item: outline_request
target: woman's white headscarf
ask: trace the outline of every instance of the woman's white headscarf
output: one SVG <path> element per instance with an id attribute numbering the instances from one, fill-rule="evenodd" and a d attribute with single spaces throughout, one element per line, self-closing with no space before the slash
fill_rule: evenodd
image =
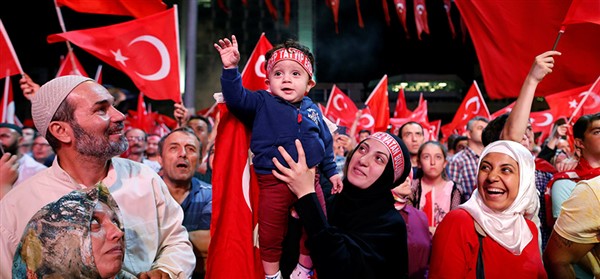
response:
<path id="1" fill-rule="evenodd" d="M 501 212 L 490 209 L 484 203 L 477 189 L 473 193 L 470 199 L 459 207 L 468 211 L 477 223 L 482 227 L 486 234 L 515 255 L 520 255 L 529 242 L 533 239 L 533 235 L 526 223 L 525 218 L 532 219 L 537 215 L 539 208 L 539 201 L 538 192 L 535 185 L 535 167 L 534 158 L 528 149 L 519 143 L 511 141 L 501 140 L 490 144 L 483 150 L 479 160 L 478 169 L 481 165 L 482 160 L 488 154 L 494 152 L 506 154 L 518 162 L 519 172 L 519 188 L 517 197 L 514 201 L 508 208 Z"/>

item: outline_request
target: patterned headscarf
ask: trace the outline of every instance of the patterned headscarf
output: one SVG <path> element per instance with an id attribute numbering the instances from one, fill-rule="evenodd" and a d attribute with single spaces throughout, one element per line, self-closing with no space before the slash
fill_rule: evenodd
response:
<path id="1" fill-rule="evenodd" d="M 523 250 L 534 237 L 526 222 L 525 218 L 532 220 L 536 217 L 539 210 L 539 201 L 538 192 L 535 185 L 535 166 L 534 159 L 529 150 L 519 143 L 512 141 L 500 140 L 490 143 L 482 152 L 479 162 L 478 169 L 486 155 L 493 152 L 505 154 L 517 161 L 519 169 L 519 187 L 517 196 L 513 202 L 508 208 L 501 212 L 493 210 L 486 206 L 477 189 L 476 188 L 470 199 L 459 207 L 464 209 L 469 212 L 474 219 L 483 229 L 489 236 L 510 252 L 516 255 L 520 255 Z"/>
<path id="2" fill-rule="evenodd" d="M 123 230 L 122 220 L 118 206 L 105 186 L 100 183 L 94 187 L 83 190 L 76 190 L 45 206 L 33 216 L 26 227 L 16 251 L 13 262 L 13 278 L 56 278 L 95 278 L 101 278 L 95 264 L 92 249 L 92 242 L 90 234 L 90 226 L 95 207 L 100 202 L 105 203 L 114 212 L 118 219 L 118 227 Z M 120 272 L 117 278 L 123 278 Z"/>

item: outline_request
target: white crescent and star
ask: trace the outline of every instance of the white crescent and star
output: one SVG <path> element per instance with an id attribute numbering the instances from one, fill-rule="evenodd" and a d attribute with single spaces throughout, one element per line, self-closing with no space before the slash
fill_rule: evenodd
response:
<path id="1" fill-rule="evenodd" d="M 470 100 L 469 98 L 465 104 L 465 108 L 469 113 L 463 115 L 463 120 L 466 119 L 466 118 L 470 113 L 475 114 L 479 113 L 480 107 L 481 105 L 478 99 L 478 97 L 471 97 Z M 469 108 L 472 103 L 476 103 L 476 107 L 474 111 L 469 111 Z"/>
<path id="2" fill-rule="evenodd" d="M 535 125 L 539 127 L 543 127 L 548 126 L 553 123 L 553 117 L 551 113 L 546 112 L 542 114 L 541 115 L 545 117 L 545 120 L 543 122 L 539 123 L 536 123 L 533 119 L 531 122 L 535 124 Z"/>
<path id="3" fill-rule="evenodd" d="M 146 42 L 152 45 L 159 53 L 161 61 L 161 67 L 154 73 L 145 75 L 140 73 L 136 71 L 135 73 L 140 77 L 144 79 L 152 81 L 164 79 L 170 72 L 170 67 L 171 63 L 168 50 L 163 42 L 159 39 L 153 36 L 148 35 L 144 35 L 135 38 L 128 44 L 128 48 L 129 47 L 136 43 L 141 42 Z M 110 51 L 115 57 L 115 61 L 120 62 L 123 66 L 127 67 L 125 61 L 130 59 L 122 54 L 121 49 L 117 49 L 116 51 Z"/>
<path id="4" fill-rule="evenodd" d="M 333 99 L 333 105 L 336 110 L 341 112 L 342 111 L 346 110 L 348 108 L 346 103 L 345 102 L 342 102 L 343 106 L 343 108 L 340 106 L 338 101 L 341 99 L 343 101 L 343 96 L 336 94 Z"/>
<path id="5" fill-rule="evenodd" d="M 587 92 L 580 93 L 579 96 L 583 98 L 586 94 L 588 95 L 588 99 L 591 98 L 595 101 L 593 102 L 595 103 L 591 104 L 587 101 L 586 100 L 586 105 L 584 105 L 584 108 L 591 109 L 600 106 L 600 96 L 597 94 L 592 92 L 586 91 Z"/>
<path id="6" fill-rule="evenodd" d="M 369 128 L 373 127 L 373 126 L 375 122 L 373 116 L 369 114 L 363 114 L 360 118 L 359 120 L 362 124 L 362 119 L 367 119 L 367 125 L 362 125 L 363 127 L 368 129 Z"/>
<path id="7" fill-rule="evenodd" d="M 256 76 L 260 77 L 261 78 L 266 78 L 266 74 L 265 74 L 263 65 L 265 61 L 265 57 L 264 55 L 260 55 L 256 63 L 255 64 L 254 68 Z"/>

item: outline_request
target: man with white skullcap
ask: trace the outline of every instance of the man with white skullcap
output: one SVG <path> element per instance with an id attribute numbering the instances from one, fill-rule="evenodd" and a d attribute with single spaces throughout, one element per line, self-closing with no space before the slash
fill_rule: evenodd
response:
<path id="1" fill-rule="evenodd" d="M 123 132 L 124 115 L 113 107 L 113 98 L 105 88 L 91 79 L 80 76 L 63 76 L 54 79 L 42 86 L 32 99 L 32 115 L 35 126 L 56 152 L 56 159 L 51 167 L 26 180 L 18 187 L 10 191 L 0 202 L 0 278 L 11 278 L 13 256 L 26 224 L 35 213 L 45 205 L 76 189 L 85 189 L 101 182 L 109 188 L 123 215 L 126 248 L 123 269 L 142 278 L 189 278 L 195 265 L 195 257 L 185 229 L 182 225 L 183 212 L 180 206 L 171 196 L 162 179 L 150 167 L 117 156 L 128 148 Z"/>

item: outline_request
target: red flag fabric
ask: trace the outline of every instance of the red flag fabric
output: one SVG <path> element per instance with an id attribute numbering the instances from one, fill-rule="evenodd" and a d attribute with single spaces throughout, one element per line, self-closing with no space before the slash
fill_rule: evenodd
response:
<path id="1" fill-rule="evenodd" d="M 389 27 L 391 23 L 391 19 L 389 14 L 389 10 L 387 2 L 387 0 L 382 0 L 382 5 L 384 14 L 384 18 L 386 22 L 386 23 Z"/>
<path id="2" fill-rule="evenodd" d="M 368 106 L 361 109 L 360 110 L 361 112 L 361 116 L 358 121 L 357 128 L 359 130 L 368 130 L 372 133 L 376 132 L 375 131 L 375 120 L 369 107 Z"/>
<path id="3" fill-rule="evenodd" d="M 276 8 L 272 2 L 272 0 L 265 0 L 265 3 L 270 14 L 275 21 L 277 21 L 278 17 L 278 12 Z"/>
<path id="4" fill-rule="evenodd" d="M 475 80 L 473 83 L 462 102 L 458 109 L 452 122 L 453 129 L 457 129 L 460 134 L 463 131 L 466 125 L 469 120 L 476 116 L 481 116 L 485 117 L 489 119 L 490 115 L 489 111 Z"/>
<path id="5" fill-rule="evenodd" d="M 589 23 L 600 24 L 600 2 L 595 0 L 573 0 L 570 6 L 566 16 L 561 25 L 575 24 L 580 23 Z"/>
<path id="6" fill-rule="evenodd" d="M 0 31 L 2 35 L 0 39 L 0 53 L 3 55 L 0 55 L 0 78 L 2 78 L 20 73 L 24 73 L 22 69 L 11 42 L 1 20 L 0 21 Z"/>
<path id="7" fill-rule="evenodd" d="M 408 117 L 413 113 L 407 108 L 405 96 L 403 87 L 402 89 L 401 87 L 398 93 L 398 97 L 396 103 L 395 109 L 393 115 L 394 118 L 403 118 Z"/>
<path id="8" fill-rule="evenodd" d="M 400 22 L 403 27 L 406 38 L 409 38 L 409 34 L 406 22 L 406 0 L 394 0 L 395 9 Z"/>
<path id="9" fill-rule="evenodd" d="M 345 94 L 334 84 L 325 109 L 324 114 L 327 118 L 338 125 L 347 127 L 351 127 L 354 121 L 358 110 L 356 106 L 352 100 Z"/>
<path id="10" fill-rule="evenodd" d="M 514 98 L 518 97 L 524 78 L 530 70 L 534 57 L 552 48 L 559 30 L 572 1 L 529 0 L 525 1 L 488 1 L 456 0 L 455 2 L 469 30 L 479 60 L 488 98 L 493 99 Z M 543 96 L 592 83 L 600 74 L 600 63 L 590 63 L 590 61 L 600 61 L 600 25 L 592 24 L 579 24 L 570 26 L 561 37 L 557 50 L 563 54 L 555 59 L 553 73 L 545 77 L 536 90 L 536 96 Z M 597 4 L 598 1 L 582 1 L 591 4 Z"/>
<path id="11" fill-rule="evenodd" d="M 389 110 L 388 87 L 388 78 L 385 74 L 367 99 L 365 103 L 369 108 L 373 117 L 374 121 L 374 132 L 385 131 L 387 130 L 389 123 L 390 114 Z"/>
<path id="12" fill-rule="evenodd" d="M 360 28 L 364 28 L 364 22 L 362 16 L 362 14 L 360 8 L 360 0 L 355 0 L 356 8 L 357 10 L 358 24 Z"/>
<path id="13" fill-rule="evenodd" d="M 138 88 L 145 93 L 148 98 L 155 100 L 172 100 L 176 102 L 181 102 L 179 63 L 179 40 L 176 6 L 169 10 L 147 17 L 109 26 L 75 31 L 50 35 L 47 42 L 52 43 L 67 40 L 82 48 L 105 62 L 127 74 Z"/>
<path id="14" fill-rule="evenodd" d="M 66 56 L 62 61 L 56 76 L 57 77 L 68 75 L 78 75 L 82 76 L 89 77 L 85 70 L 79 61 L 76 57 L 73 51 L 69 51 Z"/>
<path id="15" fill-rule="evenodd" d="M 587 85 L 545 96 L 545 99 L 549 106 L 552 114 L 555 119 L 562 117 L 569 119 L 573 114 L 585 95 L 589 94 L 591 85 Z M 591 92 L 590 96 L 587 98 L 585 103 L 580 110 L 577 117 L 586 114 L 595 113 L 600 111 L 600 99 L 598 92 Z"/>
<path id="16" fill-rule="evenodd" d="M 83 13 L 105 14 L 127 16 L 132 16 L 138 18 L 145 17 L 166 10 L 167 6 L 160 0 L 104 0 L 100 1 L 96 0 L 56 0 L 56 3 L 60 6 L 66 6 L 78 12 Z"/>
<path id="17" fill-rule="evenodd" d="M 213 207 L 210 230 L 211 230 L 210 255 L 207 259 L 207 269 L 206 278 L 217 279 L 243 278 L 256 279 L 264 278 L 264 273 L 258 248 L 254 244 L 253 232 L 257 229 L 257 222 L 258 188 L 255 175 L 251 169 L 249 160 L 250 132 L 239 120 L 229 113 L 224 103 L 220 103 L 221 116 L 215 141 L 215 156 L 213 170 L 212 184 L 220 187 L 213 187 Z"/>
<path id="18" fill-rule="evenodd" d="M 284 22 L 285 26 L 289 26 L 291 11 L 291 5 L 290 0 L 284 0 Z"/>
<path id="19" fill-rule="evenodd" d="M 212 121 L 215 121 L 219 112 L 219 108 L 217 104 L 217 102 L 215 102 L 212 106 L 198 111 L 196 114 L 199 115 L 203 116 L 207 118 L 212 119 Z"/>
<path id="20" fill-rule="evenodd" d="M 339 12 L 339 1 L 341 0 L 331 0 L 330 2 L 328 1 L 332 10 L 334 19 L 335 27 L 336 34 L 339 34 L 338 22 L 339 16 L 338 18 Z"/>
<path id="21" fill-rule="evenodd" d="M 509 113 L 515 105 L 516 101 L 513 102 L 507 106 L 497 111 L 492 114 L 491 113 L 491 118 L 490 120 L 494 119 L 499 116 L 505 113 Z"/>
<path id="22" fill-rule="evenodd" d="M 428 109 L 427 102 L 425 99 L 411 114 L 406 117 L 398 118 L 390 118 L 390 123 L 392 126 L 392 132 L 397 135 L 400 127 L 407 122 L 412 121 L 419 123 L 426 130 L 430 128 L 430 124 L 428 118 Z M 427 138 L 428 134 L 426 133 L 425 137 Z"/>
<path id="23" fill-rule="evenodd" d="M 13 96 L 12 85 L 10 77 L 6 77 L 4 87 L 4 93 L 0 102 L 0 117 L 1 123 L 7 123 L 16 124 L 22 126 L 20 122 L 15 113 L 16 112 L 14 100 Z"/>
<path id="24" fill-rule="evenodd" d="M 266 77 L 265 62 L 265 55 L 273 46 L 266 37 L 264 31 L 260 36 L 259 40 L 245 66 L 241 74 L 242 80 L 242 84 L 246 89 L 254 91 L 259 90 L 267 90 L 268 88 L 265 82 Z"/>
<path id="25" fill-rule="evenodd" d="M 428 129 L 429 131 L 430 140 L 437 141 L 439 140 L 439 134 L 441 130 L 441 120 L 435 120 L 428 123 L 430 124 Z"/>
<path id="26" fill-rule="evenodd" d="M 419 40 L 421 40 L 421 35 L 423 32 L 427 34 L 429 34 L 430 33 L 428 25 L 427 14 L 426 6 L 425 4 L 425 0 L 413 0 L 414 6 L 414 11 L 416 27 Z"/>
<path id="27" fill-rule="evenodd" d="M 456 36 L 456 33 L 454 25 L 452 21 L 451 14 L 451 0 L 443 0 L 444 6 L 448 20 L 449 28 L 451 32 L 453 40 Z"/>

